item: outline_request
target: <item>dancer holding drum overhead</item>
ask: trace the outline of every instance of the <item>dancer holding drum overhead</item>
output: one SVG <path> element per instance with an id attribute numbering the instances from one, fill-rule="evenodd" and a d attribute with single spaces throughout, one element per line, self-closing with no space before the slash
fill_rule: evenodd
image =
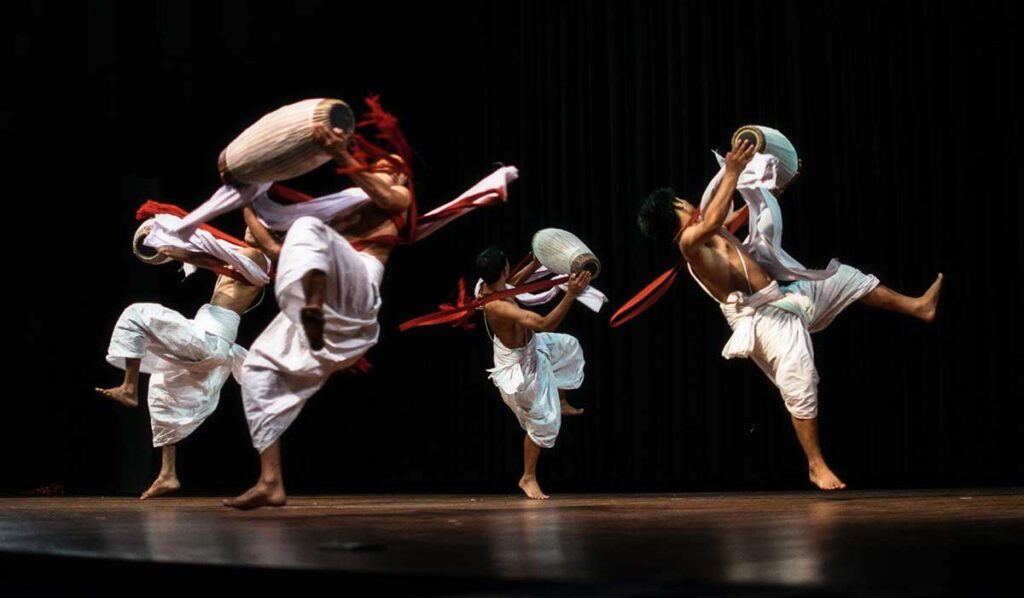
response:
<path id="1" fill-rule="evenodd" d="M 822 490 L 835 490 L 847 487 L 827 466 L 819 445 L 817 422 L 817 377 L 810 334 L 824 329 L 842 311 L 857 300 L 871 306 L 906 314 L 930 323 L 934 319 L 943 277 L 940 273 L 929 289 L 920 297 L 908 297 L 879 284 L 878 278 L 833 260 L 826 270 L 808 270 L 781 249 L 782 217 L 775 196 L 795 177 L 799 163 L 791 144 L 778 131 L 764 127 L 743 127 L 734 136 L 732 148 L 722 163 L 723 167 L 707 187 L 699 208 L 677 197 L 671 189 L 659 189 L 644 199 L 637 221 L 642 231 L 659 242 L 675 244 L 695 281 L 717 302 L 734 332 L 722 352 L 725 358 L 748 357 L 754 360 L 779 389 L 808 462 L 810 481 Z M 749 234 L 743 243 L 724 227 L 739 214 L 731 214 L 733 192 L 739 190 L 750 216 Z"/>
<path id="2" fill-rule="evenodd" d="M 277 261 L 275 291 L 281 312 L 255 341 L 243 366 L 243 402 L 254 446 L 260 454 L 261 472 L 258 483 L 241 495 L 224 503 L 239 509 L 285 505 L 286 497 L 282 476 L 280 438 L 310 398 L 334 372 L 354 366 L 377 341 L 379 330 L 377 316 L 381 305 L 380 286 L 388 258 L 404 226 L 404 218 L 413 202 L 401 158 L 381 155 L 370 170 L 363 169 L 349 150 L 350 134 L 318 124 L 313 134 L 323 149 L 343 167 L 353 167 L 349 174 L 364 199 L 328 222 L 314 216 L 303 216 L 290 223 L 283 245 L 279 243 L 249 205 L 245 209 L 245 219 L 261 247 Z"/>
<path id="3" fill-rule="evenodd" d="M 252 441 L 261 456 L 261 476 L 253 488 L 224 504 L 241 509 L 281 505 L 287 502 L 281 468 L 280 438 L 310 398 L 334 372 L 360 365 L 363 355 L 376 344 L 379 331 L 377 316 L 381 304 L 380 285 L 386 263 L 394 246 L 419 241 L 476 208 L 504 203 L 508 184 L 518 176 L 515 167 L 501 167 L 455 199 L 418 218 L 411 185 L 410 150 L 396 118 L 382 109 L 375 95 L 366 99 L 370 109 L 357 126 L 375 128 L 374 141 L 355 131 L 356 123 L 345 103 L 329 99 L 304 100 L 270 112 L 238 136 L 222 153 L 218 164 L 225 184 L 202 204 L 172 225 L 159 227 L 159 235 L 183 238 L 216 216 L 241 208 L 259 247 L 277 263 L 275 292 L 281 312 L 253 344 L 243 368 L 242 396 Z M 356 185 L 316 199 L 282 186 L 275 181 L 299 176 L 332 159 L 340 165 L 338 173 L 347 175 Z"/>

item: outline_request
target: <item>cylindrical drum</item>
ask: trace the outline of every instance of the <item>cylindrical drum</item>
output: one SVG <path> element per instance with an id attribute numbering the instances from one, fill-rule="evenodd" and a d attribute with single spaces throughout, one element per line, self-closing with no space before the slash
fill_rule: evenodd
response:
<path id="1" fill-rule="evenodd" d="M 355 126 L 355 117 L 348 105 L 338 99 L 308 99 L 285 106 L 266 115 L 245 130 L 222 151 L 218 159 L 218 168 L 224 181 L 235 184 L 261 183 L 285 180 L 303 175 L 327 162 L 330 158 L 312 137 L 312 127 L 317 124 L 322 124 L 351 133 Z"/>
<path id="2" fill-rule="evenodd" d="M 745 139 L 754 144 L 755 151 L 772 155 L 778 160 L 777 181 L 776 190 L 780 195 L 797 176 L 800 168 L 800 164 L 797 153 L 792 143 L 778 130 L 760 125 L 747 125 L 737 129 L 732 138 L 733 146 L 739 139 Z"/>
<path id="3" fill-rule="evenodd" d="M 597 277 L 601 269 L 600 261 L 593 253 L 578 237 L 567 231 L 554 228 L 548 228 L 537 231 L 532 240 L 532 250 L 534 255 L 539 262 L 553 272 L 560 274 L 568 274 L 586 270 L 590 272 L 593 278 Z"/>
<path id="4" fill-rule="evenodd" d="M 155 248 L 144 245 L 144 240 L 149 234 L 155 219 L 151 218 L 143 222 L 137 229 L 133 237 L 132 246 L 133 252 L 138 259 L 144 263 L 151 265 L 158 265 L 170 262 L 171 258 L 160 254 Z"/>

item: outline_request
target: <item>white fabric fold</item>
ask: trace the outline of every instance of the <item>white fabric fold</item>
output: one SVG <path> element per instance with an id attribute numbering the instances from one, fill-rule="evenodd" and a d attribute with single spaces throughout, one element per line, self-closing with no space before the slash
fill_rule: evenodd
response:
<path id="1" fill-rule="evenodd" d="M 776 186 L 777 159 L 772 155 L 757 153 L 738 178 L 737 189 L 749 210 L 748 235 L 742 243 L 743 247 L 773 279 L 783 281 L 806 280 L 823 280 L 835 274 L 840 264 L 833 259 L 824 270 L 814 270 L 806 268 L 782 248 L 783 219 L 778 201 L 770 190 Z M 717 153 L 713 153 L 721 168 L 706 188 L 702 196 L 701 211 L 705 211 L 724 175 L 725 159 Z"/>
<path id="2" fill-rule="evenodd" d="M 503 345 L 497 337 L 493 337 L 494 368 L 488 370 L 489 377 L 498 389 L 503 400 L 516 417 L 521 427 L 536 445 L 543 448 L 553 448 L 560 429 L 561 419 L 561 407 L 559 391 L 579 388 L 583 383 L 585 361 L 578 340 L 570 335 L 558 333 L 535 333 L 524 347 L 511 349 Z"/>
<path id="3" fill-rule="evenodd" d="M 379 328 L 377 317 L 381 304 L 379 289 L 384 270 L 383 264 L 369 255 L 357 252 L 347 240 L 318 218 L 306 217 L 297 220 L 288 232 L 280 254 L 275 292 L 281 311 L 253 343 L 243 367 L 242 389 L 243 403 L 254 447 L 261 453 L 279 438 L 295 419 L 307 400 L 323 385 L 331 374 L 355 364 L 378 340 Z M 312 269 L 325 272 L 327 280 L 324 306 L 323 349 L 313 351 L 301 324 L 301 310 L 306 304 L 302 283 L 303 276 Z"/>
<path id="4" fill-rule="evenodd" d="M 188 436 L 216 409 L 221 389 L 231 375 L 239 380 L 246 349 L 234 343 L 240 319 L 236 312 L 208 304 L 201 307 L 193 320 L 188 320 L 178 312 L 157 304 L 137 303 L 125 309 L 115 326 L 108 349 L 107 362 L 124 370 L 126 359 L 141 359 L 140 372 L 151 374 L 147 396 L 153 436 L 153 445 L 157 447 L 176 443 Z"/>
<path id="5" fill-rule="evenodd" d="M 522 305 L 534 306 L 546 304 L 555 299 L 560 291 L 564 293 L 567 289 L 567 284 L 563 283 L 547 290 L 536 293 L 522 293 L 513 298 Z M 597 289 L 589 285 L 576 299 L 589 309 L 595 312 L 599 312 L 608 300 L 607 296 Z M 525 282 L 533 282 L 547 276 L 552 273 L 546 267 L 540 266 Z M 484 281 L 479 278 L 475 285 L 473 297 L 479 297 Z M 506 284 L 506 289 L 515 289 L 512 285 Z"/>
<path id="6" fill-rule="evenodd" d="M 205 230 L 196 228 L 188 237 L 183 239 L 174 232 L 180 225 L 183 219 L 167 214 L 156 215 L 151 230 L 143 242 L 146 246 L 154 248 L 171 247 L 192 252 L 204 253 L 224 262 L 254 286 L 264 286 L 269 283 L 270 259 L 265 259 L 266 266 L 262 266 L 240 252 L 238 246 L 215 237 Z M 185 264 L 186 277 L 195 271 L 195 267 Z"/>

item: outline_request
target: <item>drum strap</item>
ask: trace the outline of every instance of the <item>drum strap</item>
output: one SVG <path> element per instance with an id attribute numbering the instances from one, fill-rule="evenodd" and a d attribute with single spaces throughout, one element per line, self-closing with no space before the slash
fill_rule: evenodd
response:
<path id="1" fill-rule="evenodd" d="M 541 280 L 519 286 L 508 290 L 500 291 L 481 297 L 467 300 L 465 278 L 459 280 L 459 293 L 455 304 L 447 303 L 439 305 L 440 310 L 402 323 L 398 328 L 403 332 L 416 327 L 437 325 L 449 322 L 454 327 L 467 327 L 468 320 L 477 309 L 488 303 L 527 293 L 533 293 L 546 290 L 564 283 L 570 278 L 566 275 L 561 275 L 553 278 Z"/>

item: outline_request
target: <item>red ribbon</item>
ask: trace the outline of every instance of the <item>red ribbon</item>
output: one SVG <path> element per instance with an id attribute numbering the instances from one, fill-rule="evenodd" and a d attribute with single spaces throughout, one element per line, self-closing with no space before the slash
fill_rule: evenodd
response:
<path id="1" fill-rule="evenodd" d="M 148 200 L 136 210 L 136 220 L 144 220 L 162 214 L 174 215 L 182 219 L 189 213 L 177 205 L 162 203 L 152 200 Z M 240 247 L 250 247 L 246 242 L 206 224 L 202 224 L 199 228 L 208 232 L 217 238 Z M 240 273 L 225 266 L 216 266 L 208 267 L 204 268 L 233 279 L 248 285 L 252 284 Z"/>
<path id="2" fill-rule="evenodd" d="M 566 282 L 569 278 L 566 274 L 554 278 L 541 280 L 466 301 L 465 284 L 465 279 L 460 279 L 459 288 L 459 296 L 455 305 L 449 304 L 442 304 L 439 311 L 406 321 L 399 326 L 400 331 L 406 331 L 415 327 L 437 325 L 450 322 L 454 326 L 465 326 L 465 322 L 478 308 L 491 302 L 522 294 L 538 292 L 552 288 Z"/>

